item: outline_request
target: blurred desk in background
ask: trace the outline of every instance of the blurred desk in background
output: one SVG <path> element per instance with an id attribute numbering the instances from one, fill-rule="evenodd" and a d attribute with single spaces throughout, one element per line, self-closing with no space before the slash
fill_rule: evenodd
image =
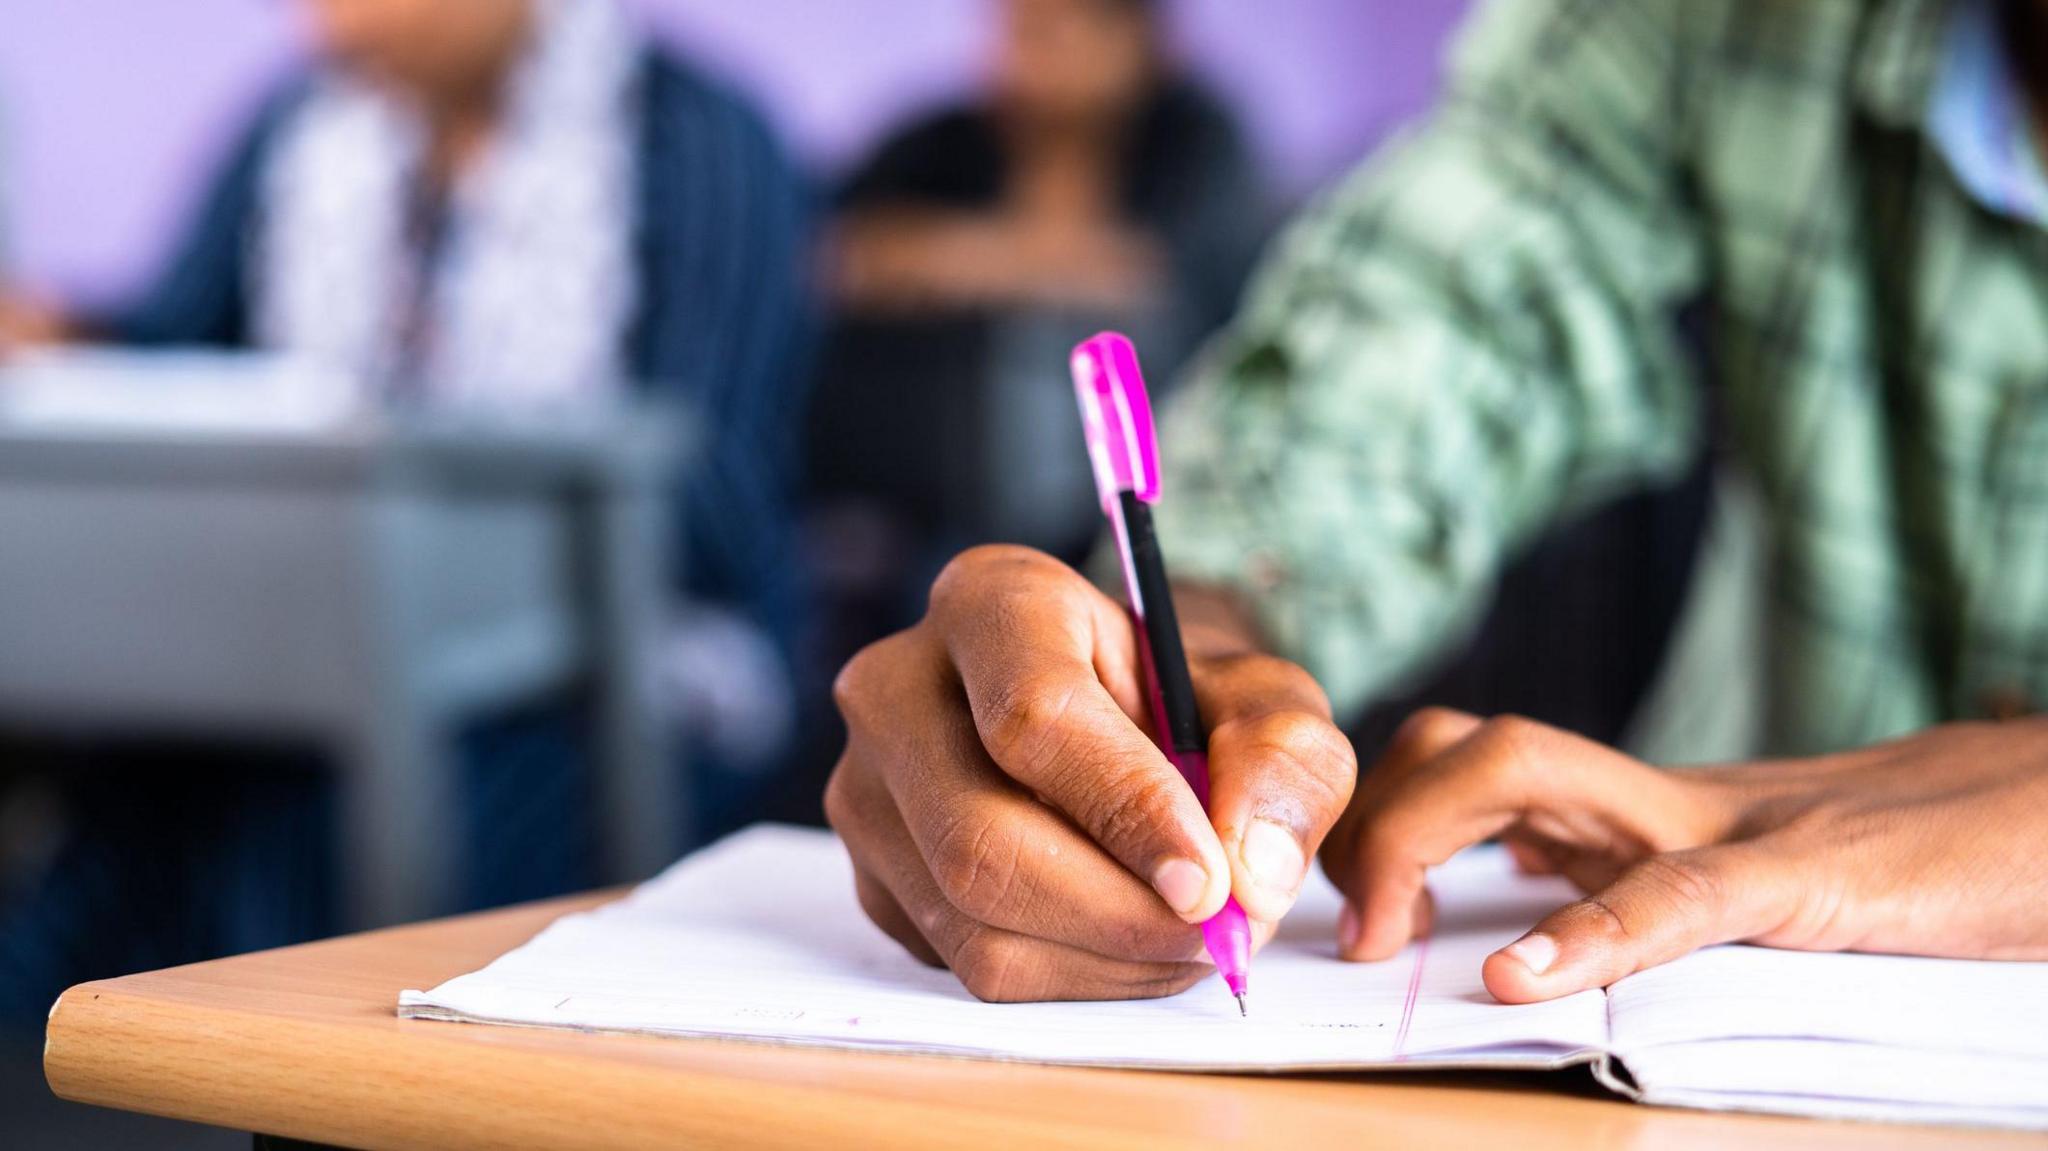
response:
<path id="1" fill-rule="evenodd" d="M 415 919 L 444 909 L 452 891 L 459 818 L 449 743 L 455 725 L 567 689 L 588 687 L 596 703 L 602 840 L 613 877 L 644 878 L 680 851 L 682 792 L 647 682 L 664 603 L 679 425 L 674 413 L 621 412 L 526 420 L 350 417 L 262 422 L 71 420 L 0 405 L 0 726 L 29 731 L 314 740 L 340 775 L 343 814 L 342 871 L 349 922 L 364 926 Z"/>

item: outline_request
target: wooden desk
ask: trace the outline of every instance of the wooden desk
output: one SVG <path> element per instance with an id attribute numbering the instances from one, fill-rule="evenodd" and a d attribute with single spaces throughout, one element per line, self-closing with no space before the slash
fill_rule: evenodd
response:
<path id="1" fill-rule="evenodd" d="M 1212 1134 L 1231 1144 L 1290 1147 L 1470 1146 L 1532 1151 L 1543 1148 L 1930 1148 L 2043 1146 L 2041 1136 L 1666 1111 L 1559 1089 L 1560 1078 L 1426 1075 L 1247 1077 L 1055 1069 L 927 1057 L 798 1050 L 728 1042 L 580 1034 L 396 1019 L 396 996 L 478 967 L 561 914 L 605 899 L 596 894 L 77 986 L 60 997 L 48 1024 L 45 1069 L 53 1090 L 70 1100 L 358 1148 L 873 1148 L 1046 1146 L 1117 1149 L 1192 1145 Z"/>

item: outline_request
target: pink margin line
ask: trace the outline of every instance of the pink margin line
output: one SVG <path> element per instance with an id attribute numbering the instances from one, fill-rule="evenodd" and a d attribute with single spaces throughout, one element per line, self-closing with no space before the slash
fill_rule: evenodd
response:
<path id="1" fill-rule="evenodd" d="M 1416 956 L 1407 989 L 1401 1018 L 1394 1044 L 1393 1058 L 1395 1062 L 1404 1062 L 1408 1058 L 1405 1049 L 1418 999 L 1429 947 L 1429 940 L 1426 936 L 1416 942 Z"/>

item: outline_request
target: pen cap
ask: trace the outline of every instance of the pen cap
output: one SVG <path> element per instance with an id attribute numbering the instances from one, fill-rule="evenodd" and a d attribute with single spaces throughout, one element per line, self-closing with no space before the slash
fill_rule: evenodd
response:
<path id="1" fill-rule="evenodd" d="M 1159 468 L 1151 407 L 1134 347 L 1126 336 L 1106 331 L 1084 341 L 1073 350 L 1070 365 L 1098 494 L 1106 516 L 1117 503 L 1121 492 L 1129 491 L 1148 504 L 1159 497 Z"/>

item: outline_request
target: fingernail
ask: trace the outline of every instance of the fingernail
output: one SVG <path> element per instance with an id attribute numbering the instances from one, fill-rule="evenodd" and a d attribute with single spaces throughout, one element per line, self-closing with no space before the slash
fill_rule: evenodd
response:
<path id="1" fill-rule="evenodd" d="M 1158 866 L 1152 877 L 1153 887 L 1176 913 L 1184 915 L 1191 913 L 1199 906 L 1208 886 L 1208 874 L 1200 865 L 1190 860 L 1176 858 L 1170 859 Z"/>
<path id="2" fill-rule="evenodd" d="M 1291 831 L 1279 824 L 1267 820 L 1255 819 L 1245 833 L 1240 850 L 1247 872 L 1258 886 L 1279 893 L 1292 894 L 1302 881 L 1306 868 L 1306 858 L 1300 843 Z"/>
<path id="3" fill-rule="evenodd" d="M 1356 949 L 1362 932 L 1362 920 L 1353 904 L 1347 901 L 1343 904 L 1338 926 L 1338 936 L 1341 952 L 1348 954 Z"/>
<path id="4" fill-rule="evenodd" d="M 1509 945 L 1504 951 L 1523 965 L 1533 974 L 1542 975 L 1550 968 L 1558 954 L 1557 944 L 1550 936 L 1540 933 L 1531 933 Z"/>

